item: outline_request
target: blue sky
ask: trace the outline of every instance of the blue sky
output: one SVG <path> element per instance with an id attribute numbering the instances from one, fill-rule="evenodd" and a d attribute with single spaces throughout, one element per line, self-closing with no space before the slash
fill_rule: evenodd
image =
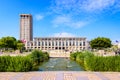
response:
<path id="1" fill-rule="evenodd" d="M 33 32 L 34 37 L 40 37 L 55 36 L 59 37 L 64 36 L 71 37 L 75 36 L 80 37 L 87 37 L 88 40 L 90 40 L 94 38 L 99 36 L 106 37 L 110 38 L 112 41 L 119 40 L 120 42 L 120 4 L 119 0 L 0 0 L 0 37 L 9 36 L 13 36 L 19 39 L 19 28 L 20 30 L 19 21 L 19 15 L 23 13 L 24 14 L 32 14 L 33 18 Z"/>

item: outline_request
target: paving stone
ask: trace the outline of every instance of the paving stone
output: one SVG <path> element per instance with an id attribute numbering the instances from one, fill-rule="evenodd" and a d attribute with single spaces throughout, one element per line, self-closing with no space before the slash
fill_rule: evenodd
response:
<path id="1" fill-rule="evenodd" d="M 24 74 L 20 73 L 16 75 L 9 79 L 12 80 L 17 80 L 21 77 L 23 77 L 21 76 Z"/>
<path id="2" fill-rule="evenodd" d="M 64 74 L 62 73 L 58 73 L 56 76 L 56 80 L 64 80 Z"/>
<path id="3" fill-rule="evenodd" d="M 109 79 L 100 73 L 99 72 L 95 72 L 96 75 L 100 78 L 102 79 L 100 80 L 109 80 Z"/>
<path id="4" fill-rule="evenodd" d="M 38 77 L 34 76 L 29 80 L 44 80 L 40 77 Z"/>
<path id="5" fill-rule="evenodd" d="M 0 80 L 120 80 L 120 73 L 118 72 L 92 72 L 78 71 L 79 72 L 75 71 L 45 71 L 41 72 L 0 72 Z"/>
<path id="6" fill-rule="evenodd" d="M 77 77 L 77 80 L 89 80 L 88 77 L 82 76 L 81 77 Z"/>

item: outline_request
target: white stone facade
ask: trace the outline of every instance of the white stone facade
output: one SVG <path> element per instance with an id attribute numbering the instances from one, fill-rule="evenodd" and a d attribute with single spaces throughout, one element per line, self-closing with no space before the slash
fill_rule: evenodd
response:
<path id="1" fill-rule="evenodd" d="M 45 51 L 57 50 L 62 51 L 66 51 L 67 53 L 67 51 L 71 52 L 83 50 L 87 49 L 87 43 L 86 38 L 82 37 L 46 37 L 42 38 L 34 38 L 34 40 L 32 41 L 27 41 L 25 45 L 26 49 L 37 49 Z"/>

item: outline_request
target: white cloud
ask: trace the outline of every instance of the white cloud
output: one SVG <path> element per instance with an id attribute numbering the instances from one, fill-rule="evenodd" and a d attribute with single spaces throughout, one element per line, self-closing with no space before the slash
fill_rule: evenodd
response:
<path id="1" fill-rule="evenodd" d="M 78 5 L 77 7 L 78 3 L 77 5 L 77 0 L 68 0 L 70 1 L 66 0 L 52 0 L 52 3 L 51 10 L 56 13 L 61 14 L 63 13 L 61 12 L 71 12 L 77 9 L 79 9 Z"/>
<path id="2" fill-rule="evenodd" d="M 72 20 L 68 17 L 62 16 L 57 16 L 53 21 L 53 23 L 58 24 L 63 24 L 68 23 Z"/>
<path id="3" fill-rule="evenodd" d="M 51 10 L 51 14 L 55 14 L 56 17 L 52 20 L 52 23 L 54 27 L 67 27 L 80 28 L 85 26 L 92 22 L 96 21 L 99 18 L 97 17 L 101 18 L 104 17 L 99 15 L 107 11 L 108 11 L 111 13 L 109 14 L 114 13 L 115 13 L 119 11 L 120 13 L 120 1 L 118 0 L 52 0 L 50 8 Z M 70 16 L 65 16 L 68 15 Z"/>
<path id="4" fill-rule="evenodd" d="M 88 22 L 82 21 L 76 21 L 71 18 L 72 17 L 62 16 L 57 16 L 52 22 L 52 24 L 56 27 L 64 27 L 62 26 L 67 27 L 80 28 L 88 24 Z"/>
<path id="5" fill-rule="evenodd" d="M 70 26 L 76 28 L 80 28 L 88 24 L 88 22 L 82 21 L 77 21 L 79 22 L 74 22 L 70 24 Z"/>
<path id="6" fill-rule="evenodd" d="M 35 16 L 36 20 L 41 20 L 45 17 L 39 14 L 38 14 L 36 15 Z"/>
<path id="7" fill-rule="evenodd" d="M 62 33 L 55 33 L 50 37 L 76 37 L 76 35 L 70 33 L 64 32 L 60 32 Z"/>
<path id="8" fill-rule="evenodd" d="M 61 13 L 61 14 L 65 12 L 66 14 L 66 12 L 74 14 L 76 13 L 80 13 L 84 11 L 85 12 L 92 12 L 96 11 L 94 12 L 99 11 L 97 12 L 102 11 L 106 9 L 108 10 L 109 9 L 112 7 L 112 8 L 116 8 L 114 7 L 120 3 L 119 0 L 53 0 L 52 3 L 51 9 L 52 7 L 53 12 L 55 12 L 59 14 Z"/>
<path id="9" fill-rule="evenodd" d="M 115 13 L 119 11 L 120 11 L 120 1 L 118 0 L 52 0 L 50 8 L 52 14 L 55 14 L 55 17 L 57 14 L 57 18 L 56 16 L 52 21 L 52 25 L 53 23 L 54 27 L 61 27 L 63 26 L 76 28 L 80 28 L 85 26 L 92 22 L 96 21 L 98 18 L 99 17 L 103 17 L 98 15 L 101 14 L 107 11 L 111 12 L 109 13 L 112 14 L 110 13 Z M 65 16 L 68 15 L 70 16 Z M 74 20 L 77 19 L 79 20 Z"/>
<path id="10" fill-rule="evenodd" d="M 119 9 L 118 8 L 120 9 L 120 1 L 118 0 L 117 5 L 116 3 L 115 8 Z"/>
<path id="11" fill-rule="evenodd" d="M 95 10 L 101 11 L 112 6 L 113 4 L 114 6 L 115 0 L 88 0 L 82 4 L 81 8 L 87 11 L 97 11 Z"/>

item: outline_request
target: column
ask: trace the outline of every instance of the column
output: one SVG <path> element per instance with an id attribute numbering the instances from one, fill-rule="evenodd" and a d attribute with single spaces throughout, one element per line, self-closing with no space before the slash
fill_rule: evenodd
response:
<path id="1" fill-rule="evenodd" d="M 47 40 L 47 47 L 46 45 L 47 49 L 48 51 L 49 49 L 48 50 L 49 46 L 49 42 L 47 38 L 46 42 Z"/>
<path id="2" fill-rule="evenodd" d="M 83 40 L 82 38 L 81 45 L 83 51 Z"/>
<path id="3" fill-rule="evenodd" d="M 67 40 L 68 44 L 68 50 L 70 50 L 70 43 L 69 39 Z"/>
<path id="4" fill-rule="evenodd" d="M 50 40 L 51 47 L 50 45 L 52 51 L 52 37 Z"/>
<path id="5" fill-rule="evenodd" d="M 76 51 L 76 40 L 74 40 L 74 51 Z"/>
<path id="6" fill-rule="evenodd" d="M 54 49 L 55 51 L 55 47 L 56 43 L 55 45 L 55 39 L 54 42 Z"/>
<path id="7" fill-rule="evenodd" d="M 38 48 L 38 41 L 37 39 L 36 44 L 37 50 Z"/>
<path id="8" fill-rule="evenodd" d="M 44 48 L 43 49 L 45 50 L 45 40 L 43 41 L 44 43 L 43 42 Z"/>
<path id="9" fill-rule="evenodd" d="M 57 44 L 58 50 L 59 52 L 59 39 L 58 37 Z"/>

